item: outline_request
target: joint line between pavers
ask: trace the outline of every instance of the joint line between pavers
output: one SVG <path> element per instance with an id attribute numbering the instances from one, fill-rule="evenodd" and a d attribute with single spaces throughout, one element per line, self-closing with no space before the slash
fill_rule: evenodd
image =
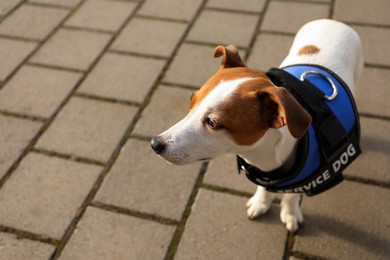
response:
<path id="1" fill-rule="evenodd" d="M 359 177 L 345 174 L 343 176 L 346 181 L 349 181 L 361 184 L 374 186 L 382 188 L 390 189 L 390 182 L 382 181 L 380 181 L 373 179 Z"/>
<path id="2" fill-rule="evenodd" d="M 136 13 L 135 18 L 149 20 L 163 21 L 167 22 L 178 23 L 185 24 L 189 23 L 189 20 L 181 19 L 177 19 L 173 18 L 165 17 L 154 16 L 150 15 L 137 14 Z"/>
<path id="3" fill-rule="evenodd" d="M 57 157 L 59 158 L 68 160 L 82 163 L 95 165 L 100 166 L 106 166 L 106 163 L 101 161 L 95 160 L 90 158 L 82 157 L 74 155 L 56 152 L 57 151 L 52 151 L 40 148 L 34 148 L 30 151 L 33 152 L 45 155 L 51 157 Z"/>
<path id="4" fill-rule="evenodd" d="M 280 36 L 289 36 L 293 37 L 297 34 L 296 33 L 284 32 L 280 31 L 264 30 L 259 29 L 257 36 L 263 34 L 275 35 Z"/>
<path id="5" fill-rule="evenodd" d="M 310 260 L 330 260 L 329 258 L 325 258 L 323 257 L 310 254 L 305 253 L 300 251 L 292 251 L 290 257 L 293 257 L 297 259 Z M 288 258 L 284 260 L 287 260 L 292 258 Z"/>
<path id="6" fill-rule="evenodd" d="M 295 234 L 294 234 L 290 232 L 286 231 L 286 237 L 284 251 L 282 258 L 284 260 L 289 260 L 292 255 L 293 255 L 293 250 L 292 252 L 295 242 Z"/>
<path id="7" fill-rule="evenodd" d="M 47 118 L 26 114 L 14 112 L 4 110 L 0 110 L 0 114 L 4 116 L 13 117 L 23 119 L 25 119 L 37 122 L 46 122 L 47 120 Z"/>
<path id="8" fill-rule="evenodd" d="M 159 85 L 163 85 L 167 87 L 177 88 L 184 89 L 192 90 L 194 91 L 199 90 L 200 86 L 196 86 L 187 84 L 177 83 L 167 81 L 163 81 L 159 83 L 161 84 Z"/>
<path id="9" fill-rule="evenodd" d="M 390 25 L 379 24 L 369 23 L 362 23 L 354 21 L 347 21 L 341 20 L 342 22 L 352 26 L 357 26 L 368 27 L 375 28 L 390 29 Z"/>
<path id="10" fill-rule="evenodd" d="M 14 7 L 1 17 L 0 18 L 0 25 L 3 20 L 4 20 L 16 10 L 22 5 L 26 2 L 27 2 L 27 0 L 23 0 L 25 1 L 22 1 L 16 5 Z"/>
<path id="11" fill-rule="evenodd" d="M 1 225 L 0 226 L 0 232 L 8 233 L 9 234 L 13 234 L 17 236 L 18 238 L 22 238 L 31 240 L 41 242 L 48 244 L 50 244 L 56 246 L 59 244 L 59 240 L 49 237 L 45 235 L 39 234 L 35 234 L 30 232 Z"/>
<path id="12" fill-rule="evenodd" d="M 204 9 L 204 10 L 211 11 L 221 12 L 228 13 L 242 14 L 247 15 L 255 15 L 257 16 L 262 14 L 262 11 L 257 11 L 259 12 L 254 11 L 250 11 L 240 10 L 229 9 L 218 7 L 207 7 L 207 5 Z"/>
<path id="13" fill-rule="evenodd" d="M 271 1 L 280 2 L 288 2 L 301 3 L 317 5 L 327 5 L 329 4 L 328 2 L 324 2 L 320 1 L 322 2 L 316 1 L 315 2 L 308 0 L 273 0 Z"/>
<path id="14" fill-rule="evenodd" d="M 256 25 L 252 36 L 248 46 L 247 50 L 245 54 L 244 61 L 247 61 L 252 52 L 253 47 L 258 36 L 257 31 L 258 33 L 260 29 L 264 19 L 265 13 L 267 12 L 270 1 L 271 0 L 266 0 L 263 7 L 262 14 L 259 18 Z"/>
<path id="15" fill-rule="evenodd" d="M 176 229 L 169 246 L 165 257 L 164 260 L 169 260 L 174 259 L 180 242 L 184 232 L 187 221 L 191 213 L 192 209 L 192 207 L 195 201 L 200 189 L 204 179 L 204 176 L 207 170 L 208 164 L 206 161 L 205 163 L 203 163 L 199 171 L 198 177 L 196 180 L 192 190 L 191 194 L 187 203 L 186 208 L 183 214 L 180 222 Z"/>
<path id="16" fill-rule="evenodd" d="M 42 7 L 47 8 L 54 8 L 58 9 L 73 10 L 71 9 L 74 8 L 74 7 L 59 5 L 54 4 L 56 3 L 43 3 L 29 2 L 24 3 L 27 5 L 34 6 Z"/>
<path id="17" fill-rule="evenodd" d="M 0 34 L 0 38 L 6 39 L 19 41 L 22 42 L 37 43 L 38 45 L 41 41 L 38 39 L 34 39 L 25 37 L 9 35 L 5 34 Z"/>
<path id="18" fill-rule="evenodd" d="M 369 63 L 365 62 L 364 65 L 366 67 L 371 68 L 382 69 L 386 70 L 390 70 L 390 65 L 379 64 Z"/>
<path id="19" fill-rule="evenodd" d="M 248 198 L 252 197 L 253 194 L 248 192 L 237 190 L 220 186 L 212 184 L 204 183 L 203 182 L 200 186 L 201 188 L 216 192 L 228 194 L 243 197 Z"/>
<path id="20" fill-rule="evenodd" d="M 120 104 L 128 106 L 134 106 L 138 107 L 142 105 L 138 102 L 128 100 L 112 98 L 103 96 L 95 95 L 87 93 L 80 92 L 76 92 L 72 94 L 74 95 L 73 96 L 79 97 L 84 99 L 95 100 L 109 103 Z"/>
<path id="21" fill-rule="evenodd" d="M 72 31 L 76 31 L 89 32 L 103 34 L 112 36 L 116 34 L 116 31 L 112 31 L 108 30 L 97 29 L 85 27 L 70 25 L 65 25 L 60 28 Z"/>
<path id="22" fill-rule="evenodd" d="M 71 68 L 65 67 L 60 66 L 56 65 L 45 64 L 41 63 L 28 61 L 28 62 L 25 63 L 26 66 L 30 66 L 39 67 L 47 69 L 57 70 L 64 71 L 80 73 L 85 73 L 85 71 L 83 70 Z"/>
<path id="23" fill-rule="evenodd" d="M 124 55 L 130 56 L 134 56 L 148 59 L 161 60 L 167 60 L 170 58 L 168 57 L 148 54 L 140 53 L 125 51 L 113 49 L 110 49 L 106 52 L 108 53 L 112 53 Z"/>
<path id="24" fill-rule="evenodd" d="M 382 115 L 373 114 L 367 113 L 359 113 L 360 118 L 361 117 L 365 117 L 368 118 L 377 119 L 385 121 L 390 121 L 390 116 Z"/>
<path id="25" fill-rule="evenodd" d="M 107 211 L 125 215 L 149 221 L 152 221 L 160 224 L 177 226 L 180 222 L 177 220 L 168 218 L 157 215 L 130 209 L 104 203 L 97 201 L 92 201 L 89 205 L 106 211 Z"/>

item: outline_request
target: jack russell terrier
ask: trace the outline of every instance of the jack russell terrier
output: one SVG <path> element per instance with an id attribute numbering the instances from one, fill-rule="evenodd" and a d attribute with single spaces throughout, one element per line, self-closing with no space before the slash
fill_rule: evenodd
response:
<path id="1" fill-rule="evenodd" d="M 307 23 L 298 32 L 288 55 L 278 69 L 272 69 L 265 74 L 261 72 L 247 68 L 233 45 L 216 47 L 214 57 L 222 57 L 220 68 L 201 88 L 192 95 L 189 112 L 186 117 L 151 141 L 152 148 L 161 157 L 174 165 L 182 165 L 198 161 L 206 161 L 227 153 L 236 154 L 239 171 L 244 172 L 249 179 L 258 185 L 256 192 L 247 202 L 247 215 L 251 220 L 267 212 L 277 191 L 283 194 L 280 217 L 289 232 L 295 232 L 303 221 L 303 217 L 300 207 L 300 194 L 305 193 L 310 196 L 320 193 L 338 184 L 342 179 L 341 173 L 360 153 L 359 143 L 360 133 L 358 113 L 351 93 L 354 93 L 354 85 L 363 67 L 363 59 L 361 41 L 357 33 L 347 25 L 333 20 L 323 19 Z"/>

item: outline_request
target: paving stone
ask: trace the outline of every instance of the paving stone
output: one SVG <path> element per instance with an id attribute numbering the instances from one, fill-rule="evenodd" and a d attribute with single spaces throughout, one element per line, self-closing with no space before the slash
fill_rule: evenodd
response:
<path id="1" fill-rule="evenodd" d="M 205 46 L 190 44 L 182 44 L 171 64 L 167 71 L 163 81 L 168 82 L 200 87 L 205 83 L 207 79 L 211 77 L 219 68 L 221 60 L 213 58 L 214 47 Z M 244 52 L 240 51 L 241 58 L 244 56 Z"/>
<path id="2" fill-rule="evenodd" d="M 357 32 L 360 36 L 362 40 L 363 44 L 363 49 L 365 62 L 371 64 L 390 66 L 390 45 L 386 43 L 390 42 L 390 29 L 364 26 L 352 26 Z"/>
<path id="3" fill-rule="evenodd" d="M 206 5 L 206 7 L 218 8 L 237 11 L 259 12 L 262 12 L 266 1 L 264 0 L 249 0 L 251 1 L 245 0 L 230 1 L 228 0 L 209 0 Z"/>
<path id="4" fill-rule="evenodd" d="M 298 232 L 293 250 L 315 256 L 328 259 L 387 259 L 390 254 L 390 228 L 388 214 L 390 195 L 387 189 L 345 181 L 333 189 L 321 195 L 310 198 L 304 198 L 303 203 L 303 210 L 305 218 L 305 224 Z"/>
<path id="5" fill-rule="evenodd" d="M 154 94 L 150 104 L 148 106 L 143 112 L 140 119 L 137 123 L 134 132 L 135 134 L 145 136 L 151 137 L 159 134 L 166 130 L 180 120 L 185 117 L 189 110 L 191 91 L 187 89 L 182 89 L 171 87 L 166 87 L 161 85 Z"/>
<path id="6" fill-rule="evenodd" d="M 0 116 L 0 157 L 0 178 L 2 178 L 5 173 L 13 163 L 20 155 L 21 153 L 27 146 L 31 140 L 36 134 L 41 126 L 41 123 L 10 117 Z"/>
<path id="7" fill-rule="evenodd" d="M 20 65 L 20 64 L 31 52 L 36 46 L 35 43 L 19 41 L 1 38 L 0 39 L 0 61 L 1 59 L 0 66 L 0 81 L 4 80 L 16 67 Z"/>
<path id="8" fill-rule="evenodd" d="M 61 111 L 54 121 L 39 140 L 36 147 L 52 151 L 84 157 L 106 162 L 111 155 L 120 139 L 129 125 L 137 109 L 136 108 L 119 104 L 104 102 L 81 98 L 73 97 Z"/>
<path id="9" fill-rule="evenodd" d="M 204 179 L 204 183 L 235 190 L 242 191 L 250 193 L 254 193 L 256 190 L 256 185 L 249 181 L 244 174 L 238 174 L 236 159 L 236 155 L 228 154 L 215 159 L 210 162 Z"/>
<path id="10" fill-rule="evenodd" d="M 264 71 L 266 71 L 273 67 L 278 67 L 287 55 L 292 44 L 294 36 L 278 35 L 262 33 L 257 36 L 252 52 L 249 57 L 247 62 L 247 66 L 253 69 Z"/>
<path id="11" fill-rule="evenodd" d="M 48 40 L 32 58 L 32 62 L 69 68 L 84 70 L 86 70 L 96 58 L 108 42 L 111 36 L 104 34 L 84 31 L 80 31 L 65 29 L 60 29 Z"/>
<path id="12" fill-rule="evenodd" d="M 166 0 L 148 0 L 143 4 L 141 8 L 138 12 L 138 14 L 149 16 L 167 18 L 183 20 L 191 21 L 201 4 L 203 0 L 170 0 L 168 5 Z"/>
<path id="13" fill-rule="evenodd" d="M 0 251 L 2 259 L 27 259 L 36 260 L 45 259 L 49 259 L 51 255 L 55 248 L 51 245 L 38 242 L 26 239 L 22 239 L 16 236 L 16 235 L 4 233 L 0 233 Z"/>
<path id="14" fill-rule="evenodd" d="M 365 67 L 361 75 L 358 80 L 356 90 L 356 102 L 360 113 L 366 113 L 384 116 L 390 116 L 390 106 L 388 105 L 390 102 L 388 82 L 390 82 L 390 72 L 388 69 L 374 68 Z"/>
<path id="15" fill-rule="evenodd" d="M 334 19 L 343 21 L 373 24 L 390 25 L 390 17 L 388 14 L 388 10 L 390 10 L 390 2 L 386 0 L 374 0 L 370 1 L 368 6 L 366 1 L 342 0 L 344 1 L 335 1 L 334 11 L 333 16 Z"/>
<path id="16" fill-rule="evenodd" d="M 165 255 L 175 229 L 175 227 L 156 223 L 132 217 L 101 210 L 93 207 L 89 207 L 77 227 L 69 242 L 61 255 L 60 259 L 82 259 L 86 260 L 105 259 L 163 259 Z"/>
<path id="17" fill-rule="evenodd" d="M 345 170 L 345 174 L 359 177 L 367 179 L 373 179 L 377 181 L 390 183 L 389 168 L 390 170 L 390 142 L 387 134 L 390 132 L 390 121 L 360 117 L 361 125 L 361 147 L 363 152 L 358 159 Z"/>
<path id="18" fill-rule="evenodd" d="M 29 0 L 29 2 L 36 3 L 45 4 L 49 4 L 59 6 L 70 7 L 74 7 L 78 4 L 79 4 L 81 0 Z"/>
<path id="19" fill-rule="evenodd" d="M 134 18 L 125 28 L 118 37 L 113 44 L 112 49 L 121 51 L 169 57 L 172 53 L 175 47 L 181 38 L 187 26 L 186 24 L 167 21 L 154 20 L 139 18 Z"/>
<path id="20" fill-rule="evenodd" d="M 45 38 L 64 18 L 68 14 L 68 10 L 53 8 L 26 5 L 22 5 L 5 20 L 0 24 L 0 34 L 32 39 L 41 40 Z"/>
<path id="21" fill-rule="evenodd" d="M 61 102 L 68 94 L 80 77 L 81 75 L 77 73 L 42 68 L 38 67 L 26 66 L 21 68 L 18 72 L 0 91 L 0 109 L 13 112 L 44 117 L 49 117 L 56 109 Z"/>
<path id="22" fill-rule="evenodd" d="M 79 92 L 122 100 L 136 101 L 141 103 L 153 85 L 166 61 L 153 59 L 107 53 L 99 62 L 84 82 L 79 90 Z"/>
<path id="23" fill-rule="evenodd" d="M 290 2 L 272 1 L 269 5 L 262 24 L 261 30 L 281 32 L 292 33 L 296 33 L 302 25 L 310 21 L 321 18 L 328 18 L 330 9 L 329 5 L 315 4 L 310 3 Z"/>
<path id="24" fill-rule="evenodd" d="M 40 154 L 30 153 L 23 161 L 5 184 L 0 191 L 0 206 L 2 209 L 2 214 L 0 214 L 0 224 L 6 226 L 28 231 L 48 236 L 53 238 L 60 239 L 95 182 L 102 168 L 98 166 L 84 164 L 58 158 L 45 156 Z"/>
<path id="25" fill-rule="evenodd" d="M 201 189 L 194 204 L 175 258 L 179 260 L 182 259 L 282 259 L 284 246 L 286 237 L 286 232 L 284 226 L 279 222 L 278 209 L 273 206 L 268 213 L 256 221 L 249 221 L 244 213 L 246 198 Z"/>
<path id="26" fill-rule="evenodd" d="M 0 21 L 3 17 L 3 16 L 7 15 L 9 11 L 10 11 L 14 8 L 21 2 L 24 0 L 16 0 L 18 1 L 12 0 L 2 0 L 0 3 Z"/>
<path id="27" fill-rule="evenodd" d="M 65 25 L 86 28 L 97 29 L 111 31 L 117 31 L 126 19 L 132 12 L 136 6 L 136 3 L 131 3 L 111 1 L 89 0 L 84 2 L 74 15 L 67 21 Z"/>
<path id="28" fill-rule="evenodd" d="M 211 43 L 218 45 L 227 45 L 232 44 L 243 47 L 248 47 L 249 45 L 256 27 L 257 21 L 259 19 L 258 15 L 237 14 L 237 13 L 224 12 L 204 10 L 198 18 L 195 23 L 189 34 L 188 39 L 193 41 Z"/>
<path id="29" fill-rule="evenodd" d="M 96 200 L 108 204 L 177 220 L 180 220 L 185 208 L 200 169 L 200 164 L 193 164 L 185 166 L 173 166 L 164 161 L 156 155 L 150 147 L 150 143 L 148 142 L 130 139 L 122 150 L 120 155 L 96 196 Z"/>

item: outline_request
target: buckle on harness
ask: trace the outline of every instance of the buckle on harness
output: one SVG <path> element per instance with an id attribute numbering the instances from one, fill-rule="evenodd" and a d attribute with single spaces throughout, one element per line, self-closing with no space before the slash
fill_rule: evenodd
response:
<path id="1" fill-rule="evenodd" d="M 300 80 L 303 81 L 304 81 L 306 76 L 310 74 L 315 74 L 320 76 L 327 80 L 330 84 L 333 90 L 333 93 L 329 96 L 325 95 L 324 98 L 329 101 L 331 101 L 336 98 L 337 94 L 338 94 L 338 90 L 336 86 L 333 81 L 329 77 L 322 73 L 314 70 L 307 70 L 309 71 L 305 71 L 300 77 Z"/>

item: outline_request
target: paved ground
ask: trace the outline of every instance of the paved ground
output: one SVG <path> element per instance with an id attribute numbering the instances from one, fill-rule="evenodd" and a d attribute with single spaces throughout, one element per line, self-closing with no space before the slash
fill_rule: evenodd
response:
<path id="1" fill-rule="evenodd" d="M 142 1 L 106 0 L 0 0 L 0 259 L 289 259 L 390 259 L 390 136 L 390 85 L 390 2 L 386 0 L 361 1 L 345 0 L 246 0 L 239 1 L 217 0 L 148 0 Z M 280 221 L 277 201 L 268 214 L 256 221 L 247 221 L 244 211 L 245 202 L 256 188 L 243 177 L 236 174 L 233 156 L 218 159 L 208 164 L 198 164 L 182 167 L 169 166 L 154 155 L 149 146 L 149 138 L 166 128 L 186 113 L 191 92 L 199 87 L 218 67 L 220 61 L 211 58 L 215 45 L 235 43 L 250 67 L 265 70 L 278 64 L 286 54 L 297 29 L 308 20 L 325 17 L 345 21 L 358 31 L 364 41 L 365 69 L 358 83 L 358 105 L 361 113 L 363 154 L 355 164 L 346 171 L 346 181 L 326 194 L 304 200 L 302 205 L 306 222 L 296 235 L 288 235 Z"/>

